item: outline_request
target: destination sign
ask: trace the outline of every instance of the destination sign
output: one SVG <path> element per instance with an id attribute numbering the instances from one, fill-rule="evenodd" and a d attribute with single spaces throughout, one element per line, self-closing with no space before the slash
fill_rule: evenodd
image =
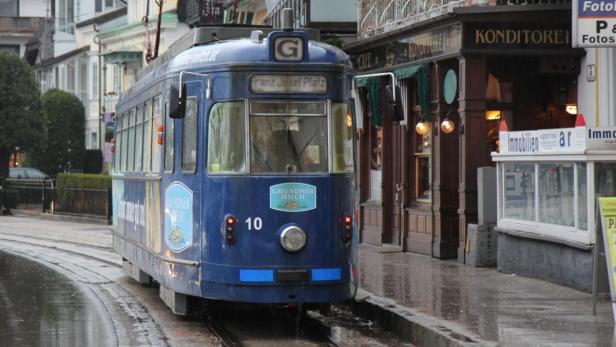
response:
<path id="1" fill-rule="evenodd" d="M 327 90 L 327 81 L 324 76 L 310 75 L 253 75 L 251 78 L 251 91 L 258 94 L 273 93 L 295 93 L 318 94 L 324 94 Z"/>

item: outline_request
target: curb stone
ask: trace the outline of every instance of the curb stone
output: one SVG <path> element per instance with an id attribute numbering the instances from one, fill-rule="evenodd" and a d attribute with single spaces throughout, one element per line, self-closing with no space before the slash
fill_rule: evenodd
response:
<path id="1" fill-rule="evenodd" d="M 461 325 L 451 322 L 434 318 L 411 308 L 400 305 L 393 300 L 376 296 L 360 288 L 355 298 L 350 304 L 353 314 L 360 316 L 365 319 L 375 321 L 384 328 L 398 335 L 402 338 L 419 346 L 440 347 L 475 347 L 482 346 L 491 347 L 500 346 L 497 342 L 484 340 Z"/>

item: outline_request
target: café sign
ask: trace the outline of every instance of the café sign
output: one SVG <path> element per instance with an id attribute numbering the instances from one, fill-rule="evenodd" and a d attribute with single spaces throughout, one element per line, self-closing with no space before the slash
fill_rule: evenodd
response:
<path id="1" fill-rule="evenodd" d="M 356 53 L 352 52 L 351 57 L 355 68 L 359 71 L 366 71 L 410 63 L 430 58 L 435 58 L 457 53 L 460 50 L 462 43 L 461 37 L 462 33 L 462 26 L 459 22 L 445 27 L 441 27 L 407 36 L 400 39 L 376 46 L 376 47 Z"/>

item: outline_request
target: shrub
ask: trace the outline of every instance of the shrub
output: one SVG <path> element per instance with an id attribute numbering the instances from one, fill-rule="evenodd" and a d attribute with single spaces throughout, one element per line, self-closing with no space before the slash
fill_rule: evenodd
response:
<path id="1" fill-rule="evenodd" d="M 108 190 L 111 189 L 111 177 L 106 175 L 94 174 L 70 174 L 64 173 L 58 175 L 56 182 L 57 202 L 56 208 L 58 211 L 65 212 L 106 216 L 108 205 Z"/>

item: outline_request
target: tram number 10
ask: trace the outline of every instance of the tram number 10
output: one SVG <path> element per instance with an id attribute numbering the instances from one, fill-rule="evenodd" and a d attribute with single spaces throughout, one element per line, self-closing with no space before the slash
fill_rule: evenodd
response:
<path id="1" fill-rule="evenodd" d="M 254 218 L 250 217 L 245 220 L 245 222 L 248 226 L 248 230 L 261 230 L 262 228 L 262 220 L 260 217 L 256 217 Z"/>

